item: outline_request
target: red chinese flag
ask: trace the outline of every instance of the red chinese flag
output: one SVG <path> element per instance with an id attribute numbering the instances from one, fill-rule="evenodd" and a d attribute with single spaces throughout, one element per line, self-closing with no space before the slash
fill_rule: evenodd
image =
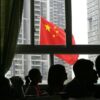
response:
<path id="1" fill-rule="evenodd" d="M 41 18 L 40 33 L 40 45 L 66 45 L 66 35 L 65 31 L 51 22 L 48 21 L 42 17 Z M 76 54 L 55 54 L 55 56 L 56 56 L 70 64 L 74 64 L 77 60 L 78 59 L 78 55 Z M 75 41 L 73 36 L 72 39 L 72 43 L 75 44 Z"/>

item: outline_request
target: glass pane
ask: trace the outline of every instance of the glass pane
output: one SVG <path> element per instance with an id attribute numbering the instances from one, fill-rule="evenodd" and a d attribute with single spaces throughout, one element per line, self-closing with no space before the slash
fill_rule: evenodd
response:
<path id="1" fill-rule="evenodd" d="M 18 42 L 16 43 L 21 44 L 30 44 L 31 42 L 31 38 L 30 38 L 31 36 L 30 32 L 31 34 L 30 29 L 30 1 L 32 0 L 24 0 L 23 11 L 22 17 L 22 21 L 20 30 L 18 38 Z"/>
<path id="2" fill-rule="evenodd" d="M 16 54 L 13 60 L 12 65 L 10 69 L 6 75 L 6 77 L 11 78 L 9 77 L 16 76 L 21 76 L 24 81 L 24 77 L 27 75 L 28 75 L 29 70 L 33 68 L 35 68 L 39 69 L 43 77 L 42 84 L 47 84 L 48 72 L 50 65 L 50 56 L 46 54 L 39 55 L 41 54 L 28 55 L 28 54 L 26 55 L 22 54 L 24 55 L 20 54 Z M 59 58 L 55 56 L 54 57 L 54 64 L 61 64 L 65 66 L 66 71 L 68 75 L 68 79 L 65 83 L 69 82 L 70 81 L 74 78 L 74 75 L 72 69 L 73 69 L 73 65 L 71 65 L 67 63 Z M 79 59 L 82 58 L 89 59 L 93 61 L 94 63 L 95 59 L 95 57 L 98 55 L 82 55 L 80 53 L 79 58 Z"/>
<path id="3" fill-rule="evenodd" d="M 24 81 L 25 76 L 27 76 L 30 69 L 35 68 L 39 69 L 43 77 L 43 81 L 41 82 L 46 83 L 47 83 L 48 70 L 50 65 L 49 57 L 50 56 L 45 54 L 41 55 L 40 54 L 34 55 L 36 54 L 32 55 L 16 54 L 13 60 L 12 65 L 9 71 L 6 76 L 10 78 L 10 77 L 15 76 L 21 76 Z"/>
<path id="4" fill-rule="evenodd" d="M 35 45 L 41 45 L 39 44 L 44 45 L 65 45 L 66 39 L 65 32 L 61 33 L 61 29 L 62 30 L 64 31 L 65 27 L 65 12 L 64 8 L 65 10 L 64 1 L 66 0 L 34 0 L 34 17 L 35 15 L 34 19 L 35 18 L 34 22 L 35 30 L 35 41 L 34 39 Z M 42 20 L 40 16 L 42 16 L 43 19 Z M 62 44 L 60 40 L 60 38 L 62 40 Z"/>
<path id="5" fill-rule="evenodd" d="M 66 40 L 65 31 L 64 33 L 65 27 L 65 5 L 64 1 L 66 0 L 49 0 L 51 1 L 47 0 L 34 0 L 34 4 L 32 4 L 31 0 L 24 0 L 24 4 L 23 11 L 21 27 L 18 39 L 18 44 L 31 44 L 31 40 L 32 41 L 34 41 L 35 45 L 40 45 L 40 27 L 41 23 L 40 19 L 41 17 L 39 16 L 42 16 L 46 21 L 49 21 L 49 24 L 45 24 L 48 22 L 46 22 L 44 25 L 44 27 L 45 29 L 48 27 L 45 27 L 47 25 L 50 27 L 50 32 L 47 31 L 49 30 L 44 30 L 46 34 L 47 33 L 48 33 L 50 34 L 46 36 L 46 41 L 43 43 L 42 41 L 41 46 L 42 44 L 46 45 L 45 44 L 49 39 L 48 45 L 65 45 Z M 31 18 L 33 15 L 33 11 L 34 9 L 34 19 L 31 20 Z M 43 35 L 42 39 L 45 40 L 43 34 L 44 32 L 42 32 L 42 37 Z M 30 25 L 32 24 L 30 23 L 34 24 L 34 27 Z M 31 4 L 32 6 L 33 9 L 32 10 L 31 8 Z M 33 31 L 32 33 L 31 31 L 31 27 Z M 33 34 L 35 39 L 33 40 Z M 60 38 L 62 40 L 62 44 L 60 40 Z M 60 32 L 63 30 L 63 33 Z M 52 24 L 52 25 L 50 24 L 51 22 Z M 56 43 L 55 41 L 56 38 Z M 52 42 L 54 43 L 51 43 Z"/>
<path id="6" fill-rule="evenodd" d="M 99 44 L 100 42 L 100 35 L 99 37 L 100 29 L 100 12 L 100 4 L 99 0 L 72 0 L 72 31 L 75 41 L 76 42 L 72 44 L 84 44 L 88 45 L 95 44 Z M 46 20 L 51 22 L 59 27 L 64 30 L 66 25 L 65 24 L 65 5 L 64 1 L 66 0 L 34 0 L 34 25 L 35 32 L 34 37 L 35 35 L 35 40 L 32 40 L 33 41 L 35 42 L 35 45 L 39 45 L 40 43 L 40 16 L 44 17 Z M 18 39 L 18 44 L 31 44 L 31 38 L 32 38 L 31 33 L 31 23 L 33 23 L 31 20 L 31 16 L 30 16 L 32 12 L 30 14 L 30 1 L 32 0 L 24 0 L 24 5 L 21 27 Z M 56 34 L 53 34 L 52 37 L 58 36 L 57 35 L 58 29 L 57 31 L 56 29 Z M 62 38 L 65 40 L 66 38 L 67 37 Z M 59 42 L 58 43 L 59 45 Z"/>
<path id="7" fill-rule="evenodd" d="M 85 45 L 90 44 L 88 45 L 95 44 L 100 44 L 100 34 L 99 36 L 100 32 L 100 11 L 99 7 L 100 9 L 100 4 L 99 0 L 72 0 L 72 31 L 77 45 L 78 44 L 87 44 Z"/>

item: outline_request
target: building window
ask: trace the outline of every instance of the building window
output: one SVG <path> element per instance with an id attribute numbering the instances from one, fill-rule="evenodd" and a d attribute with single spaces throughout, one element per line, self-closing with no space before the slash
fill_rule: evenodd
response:
<path id="1" fill-rule="evenodd" d="M 90 18 L 88 19 L 89 23 L 89 31 L 92 31 L 92 18 Z"/>

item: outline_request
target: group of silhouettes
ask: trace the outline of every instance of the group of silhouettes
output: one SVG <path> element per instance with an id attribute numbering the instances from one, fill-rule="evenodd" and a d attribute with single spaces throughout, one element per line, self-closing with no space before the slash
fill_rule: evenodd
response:
<path id="1" fill-rule="evenodd" d="M 77 60 L 73 66 L 73 71 L 75 76 L 70 82 L 65 85 L 64 86 L 64 81 L 67 80 L 67 74 L 64 66 L 60 64 L 52 65 L 51 65 L 49 70 L 48 73 L 48 78 L 47 83 L 48 81 L 47 88 L 48 89 L 42 90 L 40 88 L 39 83 L 42 82 L 42 76 L 39 70 L 35 68 L 31 69 L 28 74 L 25 78 L 25 85 L 22 79 L 18 76 L 14 76 L 9 79 L 5 78 L 6 77 L 1 77 L 0 80 L 0 97 L 3 97 L 10 98 L 10 100 L 19 100 L 24 98 L 27 96 L 43 96 L 48 95 L 50 96 L 55 95 L 59 95 L 64 99 L 72 97 L 73 98 L 80 98 L 89 97 L 100 98 L 100 84 L 97 84 L 98 77 L 99 79 L 100 77 L 100 54 L 96 59 L 94 63 L 91 61 L 87 59 L 81 59 Z"/>

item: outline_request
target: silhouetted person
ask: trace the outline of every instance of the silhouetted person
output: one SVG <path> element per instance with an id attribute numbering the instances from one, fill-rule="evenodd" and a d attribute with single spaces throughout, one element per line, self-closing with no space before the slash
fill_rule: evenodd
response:
<path id="1" fill-rule="evenodd" d="M 31 81 L 29 86 L 28 87 L 25 92 L 25 95 L 29 95 L 38 96 L 42 95 L 40 88 L 38 84 L 39 83 L 42 81 L 42 77 L 40 71 L 37 69 L 34 68 L 29 71 L 29 75 L 28 75 L 30 79 L 30 81 Z"/>
<path id="2" fill-rule="evenodd" d="M 100 78 L 100 55 L 98 56 L 97 57 L 95 61 L 95 67 L 98 75 Z"/>
<path id="3" fill-rule="evenodd" d="M 20 99 L 24 98 L 23 83 L 24 85 L 24 83 L 21 77 L 17 76 L 14 76 L 10 78 L 10 79 L 12 86 L 12 97 L 15 99 Z"/>
<path id="4" fill-rule="evenodd" d="M 95 66 L 98 76 L 98 81 L 100 81 L 100 55 L 98 55 L 95 60 Z M 95 97 L 98 98 L 100 98 L 100 83 L 95 85 L 96 91 Z"/>
<path id="5" fill-rule="evenodd" d="M 67 74 L 63 65 L 57 64 L 56 65 L 52 65 L 49 70 L 48 77 L 48 91 L 49 95 L 61 94 L 62 91 L 63 93 L 64 82 L 67 78 Z"/>
<path id="6" fill-rule="evenodd" d="M 0 100 L 8 100 L 6 99 L 11 100 L 11 89 L 9 80 L 3 76 L 1 77 L 0 78 Z"/>
<path id="7" fill-rule="evenodd" d="M 67 98 L 72 97 L 76 98 L 83 97 L 89 97 L 94 96 L 94 88 L 93 86 L 95 82 L 96 84 L 97 80 L 97 74 L 95 70 L 93 69 L 93 65 L 94 65 L 92 61 L 84 59 L 80 59 L 73 65 L 73 69 L 75 76 L 75 78 L 70 82 L 66 85 L 65 90 L 66 94 L 65 97 Z"/>

